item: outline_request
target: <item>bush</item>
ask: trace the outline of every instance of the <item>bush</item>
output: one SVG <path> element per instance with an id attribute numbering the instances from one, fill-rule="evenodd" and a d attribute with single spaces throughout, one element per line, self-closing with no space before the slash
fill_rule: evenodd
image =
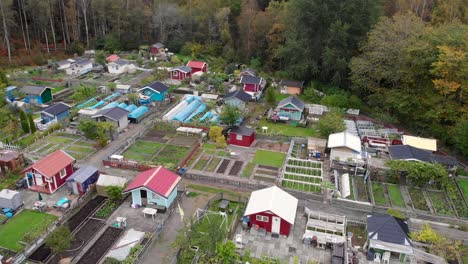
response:
<path id="1" fill-rule="evenodd" d="M 53 232 L 48 235 L 45 241 L 45 244 L 52 249 L 52 251 L 56 254 L 60 254 L 70 247 L 73 240 L 73 236 L 67 226 L 63 225 L 54 230 Z"/>
<path id="2" fill-rule="evenodd" d="M 121 201 L 123 198 L 123 193 L 122 195 L 123 189 L 124 188 L 117 186 L 109 186 L 105 189 L 108 196 L 112 201 Z"/>
<path id="3" fill-rule="evenodd" d="M 102 219 L 107 219 L 119 205 L 120 204 L 116 202 L 111 200 L 109 201 L 108 201 L 96 212 L 95 216 Z"/>
<path id="4" fill-rule="evenodd" d="M 337 109 L 331 109 L 331 111 L 327 113 L 319 120 L 318 125 L 320 132 L 320 134 L 324 137 L 328 137 L 330 134 L 343 131 L 345 130 L 345 127 L 343 119 L 343 115 L 341 111 Z"/>
<path id="5" fill-rule="evenodd" d="M 83 44 L 81 42 L 75 41 L 68 46 L 67 53 L 71 54 L 75 54 L 75 53 L 80 56 L 83 54 L 85 49 Z"/>

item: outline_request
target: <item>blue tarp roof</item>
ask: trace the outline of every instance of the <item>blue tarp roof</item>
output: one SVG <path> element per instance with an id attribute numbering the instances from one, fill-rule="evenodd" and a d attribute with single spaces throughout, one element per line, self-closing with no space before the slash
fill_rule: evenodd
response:
<path id="1" fill-rule="evenodd" d="M 92 166 L 83 166 L 73 173 L 67 180 L 67 182 L 71 182 L 75 181 L 81 183 L 85 182 L 85 181 L 97 172 L 98 170 L 96 167 Z"/>

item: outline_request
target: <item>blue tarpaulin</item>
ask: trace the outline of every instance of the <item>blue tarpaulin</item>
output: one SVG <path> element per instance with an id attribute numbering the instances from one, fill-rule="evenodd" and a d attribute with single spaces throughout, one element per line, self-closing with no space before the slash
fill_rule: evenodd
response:
<path id="1" fill-rule="evenodd" d="M 106 109 L 116 107 L 120 104 L 117 102 L 112 102 L 108 104 L 103 107 L 102 108 L 102 109 Z"/>
<path id="2" fill-rule="evenodd" d="M 141 106 L 139 107 L 133 111 L 128 115 L 128 118 L 134 118 L 136 119 L 142 116 L 142 115 L 148 111 L 148 108 L 145 106 Z"/>
<path id="3" fill-rule="evenodd" d="M 201 105 L 201 101 L 197 100 L 193 100 L 188 106 L 183 109 L 173 117 L 173 120 L 176 120 L 182 122 L 196 109 Z"/>
<path id="4" fill-rule="evenodd" d="M 124 103 L 121 103 L 117 106 L 123 109 L 127 109 L 126 108 L 128 105 Z"/>
<path id="5" fill-rule="evenodd" d="M 105 104 L 105 101 L 101 101 L 99 102 L 94 105 L 88 108 L 92 109 L 95 109 Z"/>

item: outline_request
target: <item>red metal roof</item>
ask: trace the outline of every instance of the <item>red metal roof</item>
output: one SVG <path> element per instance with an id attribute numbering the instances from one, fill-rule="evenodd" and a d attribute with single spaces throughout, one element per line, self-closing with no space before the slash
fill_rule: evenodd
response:
<path id="1" fill-rule="evenodd" d="M 189 61 L 187 64 L 188 67 L 195 68 L 201 68 L 199 69 L 203 68 L 206 63 L 201 61 Z"/>
<path id="2" fill-rule="evenodd" d="M 118 55 L 114 54 L 110 55 L 105 59 L 109 62 L 113 62 L 117 61 L 120 57 Z"/>
<path id="3" fill-rule="evenodd" d="M 161 166 L 148 170 L 141 173 L 133 180 L 123 192 L 128 192 L 138 188 L 145 187 L 150 190 L 164 197 L 168 197 L 173 190 L 181 179 L 181 177 L 169 170 Z"/>
<path id="4" fill-rule="evenodd" d="M 23 173 L 32 169 L 36 170 L 46 177 L 51 178 L 69 165 L 75 162 L 75 159 L 68 154 L 64 151 L 59 149 L 40 160 L 35 163 L 27 168 L 23 170 L 22 174 Z"/>

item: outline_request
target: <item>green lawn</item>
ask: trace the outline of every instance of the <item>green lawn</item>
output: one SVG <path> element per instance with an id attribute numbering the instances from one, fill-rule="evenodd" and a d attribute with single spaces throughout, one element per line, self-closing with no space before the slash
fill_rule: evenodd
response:
<path id="1" fill-rule="evenodd" d="M 15 184 L 16 181 L 21 178 L 24 177 L 24 174 L 8 174 L 5 176 L 0 177 L 0 190 L 6 189 L 10 186 L 14 184 Z"/>
<path id="2" fill-rule="evenodd" d="M 372 188 L 374 199 L 375 204 L 380 205 L 387 205 L 387 202 L 385 197 L 383 185 L 380 183 L 373 182 L 372 184 Z"/>
<path id="3" fill-rule="evenodd" d="M 193 166 L 194 164 L 194 163 L 201 154 L 203 151 L 202 149 L 198 149 L 189 161 L 187 166 Z"/>
<path id="4" fill-rule="evenodd" d="M 405 208 L 405 203 L 402 195 L 400 190 L 400 186 L 399 185 L 387 184 L 387 189 L 393 206 L 402 207 L 400 208 Z"/>
<path id="5" fill-rule="evenodd" d="M 177 165 L 189 154 L 190 150 L 189 148 L 185 147 L 170 145 L 166 145 L 158 154 L 154 159 L 153 157 L 153 161 L 156 161 L 160 163 L 171 163 Z"/>
<path id="6" fill-rule="evenodd" d="M 142 141 L 138 140 L 129 148 L 122 154 L 126 159 L 129 159 L 139 161 L 149 161 L 153 155 L 157 153 L 165 144 L 157 142 L 147 141 Z"/>
<path id="7" fill-rule="evenodd" d="M 270 166 L 277 167 L 281 167 L 283 163 L 286 156 L 287 155 L 283 153 L 264 150 L 257 150 L 254 158 L 253 163 L 257 164 Z"/>
<path id="8" fill-rule="evenodd" d="M 52 215 L 35 211 L 29 210 L 23 210 L 3 225 L 0 225 L 0 246 L 7 248 L 14 251 L 19 251 L 25 246 L 17 242 L 24 238 L 25 234 L 32 232 L 34 235 L 39 236 L 57 217 Z"/>
<path id="9" fill-rule="evenodd" d="M 459 178 L 458 177 L 457 182 L 462 191 L 465 198 L 466 199 L 468 199 L 468 179 L 463 178 Z"/>
<path id="10" fill-rule="evenodd" d="M 76 152 L 86 153 L 90 153 L 94 151 L 94 149 L 92 148 L 85 147 L 77 145 L 74 145 L 74 144 L 70 146 L 66 149 L 68 150 Z"/>
<path id="11" fill-rule="evenodd" d="M 212 193 L 218 194 L 216 193 L 225 193 L 229 195 L 236 196 L 242 195 L 241 194 L 241 193 L 229 190 L 224 189 L 220 189 L 212 187 L 202 185 L 190 184 L 187 187 L 190 189 L 199 191 L 203 192 Z"/>
<path id="12" fill-rule="evenodd" d="M 317 131 L 313 128 L 309 127 L 306 128 L 302 127 L 297 127 L 285 124 L 269 122 L 265 120 L 261 120 L 258 125 L 260 127 L 268 127 L 267 134 L 270 135 L 280 135 L 289 136 L 306 137 L 315 136 L 317 135 Z"/>
<path id="13" fill-rule="evenodd" d="M 245 166 L 243 171 L 242 172 L 242 177 L 243 177 L 249 178 L 251 176 L 254 166 L 255 168 L 255 163 L 249 162 L 251 163 L 249 163 Z"/>
<path id="14" fill-rule="evenodd" d="M 206 143 L 202 145 L 202 148 L 205 149 L 215 149 L 217 148 L 215 144 L 210 143 Z"/>
<path id="15" fill-rule="evenodd" d="M 47 141 L 55 143 L 66 144 L 72 143 L 74 140 L 69 138 L 63 137 L 54 136 L 50 136 L 46 138 Z"/>
<path id="16" fill-rule="evenodd" d="M 208 157 L 202 157 L 194 167 L 193 169 L 198 170 L 202 170 L 208 162 Z"/>

